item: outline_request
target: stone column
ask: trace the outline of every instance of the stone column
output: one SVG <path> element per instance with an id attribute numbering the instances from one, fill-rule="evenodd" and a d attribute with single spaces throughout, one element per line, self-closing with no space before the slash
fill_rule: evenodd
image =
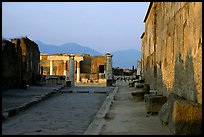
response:
<path id="1" fill-rule="evenodd" d="M 50 60 L 50 75 L 53 75 L 53 62 L 54 61 Z"/>
<path id="2" fill-rule="evenodd" d="M 110 54 L 106 54 L 106 69 L 105 73 L 106 79 L 110 79 L 108 80 L 112 79 L 113 76 L 112 71 L 112 56 L 114 56 Z"/>
<path id="3" fill-rule="evenodd" d="M 77 82 L 80 82 L 80 61 L 77 61 Z"/>
<path id="4" fill-rule="evenodd" d="M 74 86 L 75 83 L 74 78 L 74 56 L 76 55 L 72 54 L 70 55 L 69 56 L 70 65 L 69 74 L 69 79 L 71 82 L 71 86 Z"/>
<path id="5" fill-rule="evenodd" d="M 66 64 L 67 66 L 66 60 L 62 61 L 64 62 L 64 71 L 63 73 L 66 77 L 67 75 L 67 69 Z"/>

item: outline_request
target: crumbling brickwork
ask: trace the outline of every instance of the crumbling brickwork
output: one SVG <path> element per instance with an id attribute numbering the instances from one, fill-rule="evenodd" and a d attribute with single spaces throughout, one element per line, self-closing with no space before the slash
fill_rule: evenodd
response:
<path id="1" fill-rule="evenodd" d="M 26 37 L 23 37 L 19 39 L 12 39 L 11 41 L 5 40 L 3 40 L 2 45 L 2 80 L 3 90 L 5 90 L 11 88 L 20 88 L 24 85 L 25 87 L 25 84 L 36 84 L 37 79 L 37 75 L 39 75 L 40 69 L 39 70 L 40 57 L 40 53 L 37 44 Z"/>
<path id="2" fill-rule="evenodd" d="M 14 45 L 19 45 L 21 47 L 22 53 L 22 71 L 22 75 L 23 75 L 22 79 L 24 82 L 25 80 L 27 84 L 35 84 L 36 82 L 36 77 L 40 72 L 40 52 L 37 44 L 31 40 L 27 37 L 23 37 L 20 39 L 12 39 L 11 42 L 14 43 L 16 44 Z"/>
<path id="3" fill-rule="evenodd" d="M 145 23 L 145 33 L 141 36 L 142 42 L 142 68 L 143 76 L 148 84 L 150 84 L 150 89 L 157 89 L 158 94 L 168 96 L 172 92 L 190 101 L 197 102 L 202 104 L 202 2 L 151 2 L 146 16 L 144 21 Z"/>
<path id="4" fill-rule="evenodd" d="M 80 61 L 80 78 L 83 82 L 83 79 L 93 81 L 101 79 L 105 79 L 106 63 L 107 59 L 106 56 L 90 56 L 89 54 L 85 54 L 81 55 L 76 54 L 75 58 L 79 57 L 83 57 L 83 59 L 84 60 Z M 53 62 L 53 75 L 63 76 L 64 75 L 64 70 L 66 70 L 68 74 L 70 65 L 69 63 L 68 54 L 54 54 L 50 55 L 46 54 L 41 54 L 40 57 L 40 66 L 43 67 L 43 75 L 50 75 L 50 62 L 49 57 L 52 56 Z M 74 67 L 75 77 L 76 80 L 77 74 L 77 62 L 75 59 L 74 63 Z M 61 59 L 57 57 L 62 57 L 65 59 L 66 55 L 67 56 L 66 67 L 64 67 L 64 63 L 63 60 L 59 60 L 57 59 Z M 57 58 L 56 59 L 56 60 L 53 59 Z"/>
<path id="5" fill-rule="evenodd" d="M 2 90 L 5 90 L 11 88 L 19 88 L 21 84 L 22 77 L 21 74 L 22 74 L 21 69 L 21 48 L 17 45 L 14 44 L 9 41 L 5 40 L 3 40 L 2 43 L 2 85 Z"/>

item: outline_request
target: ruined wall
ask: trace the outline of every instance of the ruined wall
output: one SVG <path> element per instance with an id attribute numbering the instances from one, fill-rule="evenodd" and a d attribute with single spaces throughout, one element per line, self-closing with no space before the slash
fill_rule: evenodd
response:
<path id="1" fill-rule="evenodd" d="M 154 2 L 151 7 L 151 9 L 155 9 L 150 11 L 145 25 L 145 35 L 142 39 L 143 47 L 144 50 L 142 54 L 143 57 L 144 55 L 143 64 L 149 64 L 142 69 L 144 69 L 145 76 L 151 76 L 152 78 L 146 80 L 153 86 L 155 81 L 156 81 L 155 85 L 158 93 L 167 96 L 172 92 L 189 100 L 202 104 L 202 2 Z M 145 71 L 146 67 L 151 67 L 151 59 L 149 61 L 147 56 L 150 50 L 151 53 L 151 46 L 147 43 L 152 39 L 147 37 L 152 35 L 157 37 L 150 43 L 156 45 L 154 50 L 156 54 L 149 58 L 157 57 L 153 62 L 154 66 L 156 69 L 152 71 Z M 150 26 L 154 26 L 155 34 L 152 31 L 152 27 Z M 153 23 L 154 17 L 156 20 L 155 24 Z M 156 80 L 153 78 L 156 73 Z"/>
<path id="2" fill-rule="evenodd" d="M 99 65 L 104 65 L 104 72 L 106 68 L 105 63 L 106 65 L 106 57 L 104 56 L 92 56 L 90 57 L 91 59 L 91 71 L 90 78 L 93 79 L 99 79 Z"/>
<path id="3" fill-rule="evenodd" d="M 2 85 L 2 90 L 5 90 L 11 88 L 18 88 L 20 87 L 22 78 L 21 77 L 21 50 L 20 46 L 14 44 L 9 41 L 5 40 L 3 40 L 2 43 Z"/>
<path id="4" fill-rule="evenodd" d="M 96 80 L 102 77 L 99 76 L 99 66 L 102 65 L 104 66 L 104 70 L 105 70 L 106 58 L 105 56 L 90 56 L 86 54 L 82 55 L 84 59 L 81 61 L 80 62 L 80 75 L 81 79 L 85 79 Z M 49 75 L 50 73 L 50 62 L 48 59 L 49 54 L 41 54 L 40 57 L 40 66 L 43 67 L 43 74 L 45 75 Z M 53 61 L 53 75 L 60 75 L 60 76 L 64 75 L 64 62 L 60 60 L 55 60 L 57 61 Z M 77 63 L 78 62 L 74 61 L 74 65 L 75 79 L 76 81 L 77 69 Z M 69 71 L 69 61 L 67 61 L 67 71 Z M 64 55 L 58 54 L 54 55 L 55 56 L 62 56 Z"/>
<path id="5" fill-rule="evenodd" d="M 35 84 L 36 82 L 36 75 L 39 75 L 40 73 L 40 54 L 38 46 L 35 42 L 31 41 L 30 39 L 26 37 L 22 37 L 21 39 L 13 39 L 10 41 L 16 45 L 20 46 L 22 51 L 21 58 L 22 56 L 22 80 L 27 82 L 27 84 Z"/>
<path id="6" fill-rule="evenodd" d="M 81 70 L 80 68 L 81 73 L 83 73 L 90 74 L 91 72 L 91 60 L 90 56 L 84 56 L 84 60 L 80 62 L 80 66 Z"/>
<path id="7" fill-rule="evenodd" d="M 150 88 L 152 89 L 156 89 L 156 76 L 154 75 L 155 67 L 154 59 L 155 59 L 154 55 L 156 54 L 155 47 L 155 30 L 156 32 L 155 23 L 156 18 L 155 15 L 155 5 L 153 2 L 152 7 L 149 12 L 148 18 L 146 19 L 145 26 L 145 33 L 142 39 L 143 45 L 146 45 L 144 46 L 143 47 L 143 56 L 142 54 L 143 61 L 143 65 L 144 77 L 146 80 L 149 85 L 150 83 Z"/>
<path id="8" fill-rule="evenodd" d="M 40 74 L 45 75 L 50 74 L 50 63 L 48 59 L 47 61 L 48 55 L 49 54 L 40 54 L 40 65 L 42 70 L 40 71 L 44 72 Z M 43 67 L 43 68 L 42 69 L 42 67 Z"/>

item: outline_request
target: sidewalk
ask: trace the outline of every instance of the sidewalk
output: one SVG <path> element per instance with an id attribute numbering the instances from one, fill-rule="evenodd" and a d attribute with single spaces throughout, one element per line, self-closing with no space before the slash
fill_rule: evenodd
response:
<path id="1" fill-rule="evenodd" d="M 104 103 L 102 107 L 99 111 L 92 122 L 87 130 L 84 134 L 87 135 L 172 135 L 167 127 L 163 126 L 158 116 L 159 115 L 146 115 L 145 110 L 145 102 L 143 101 L 136 101 L 132 98 L 130 89 L 128 85 L 128 82 L 122 81 L 116 82 L 116 86 L 118 86 L 118 90 L 113 92 L 113 95 L 109 95 Z M 105 109 L 101 109 L 105 107 L 106 105 Z M 99 116 L 98 114 L 102 114 Z"/>
<path id="2" fill-rule="evenodd" d="M 64 85 L 51 84 L 47 84 L 43 86 L 30 86 L 26 88 L 28 89 L 11 89 L 6 91 L 2 91 L 2 121 L 6 119 L 8 117 L 15 115 L 19 112 L 28 108 L 34 104 L 35 104 L 58 92 L 63 88 L 64 88 Z"/>

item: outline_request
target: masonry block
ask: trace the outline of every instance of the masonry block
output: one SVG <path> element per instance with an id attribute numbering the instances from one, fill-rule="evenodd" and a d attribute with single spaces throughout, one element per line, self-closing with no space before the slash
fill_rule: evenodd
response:
<path id="1" fill-rule="evenodd" d="M 150 94 L 145 94 L 144 97 L 145 103 L 145 107 L 147 114 L 152 113 L 158 113 L 162 106 L 163 106 L 167 99 L 165 96 Z"/>
<path id="2" fill-rule="evenodd" d="M 167 102 L 163 105 L 159 113 L 159 116 L 162 122 L 165 122 L 170 130 L 174 135 L 200 135 L 202 130 L 202 105 L 199 104 L 191 101 L 188 101 L 183 98 L 179 97 L 176 95 L 170 94 L 168 98 L 167 97 Z"/>
<path id="3" fill-rule="evenodd" d="M 138 91 L 132 91 L 131 93 L 135 101 L 135 99 L 138 101 L 143 101 L 144 99 L 145 92 L 142 90 Z"/>
<path id="4" fill-rule="evenodd" d="M 174 101 L 173 105 L 172 109 L 173 108 L 172 112 L 170 116 L 171 116 L 169 120 L 169 127 L 172 132 L 177 135 L 197 135 L 201 134 L 202 129 L 202 106 L 198 104 L 184 100 L 178 100 Z"/>
<path id="5" fill-rule="evenodd" d="M 71 81 L 66 81 L 66 86 L 71 87 Z"/>
<path id="6" fill-rule="evenodd" d="M 135 84 L 137 88 L 143 88 L 144 87 L 144 83 L 137 83 Z"/>
<path id="7" fill-rule="evenodd" d="M 106 86 L 112 86 L 112 80 L 107 80 L 106 82 Z"/>

